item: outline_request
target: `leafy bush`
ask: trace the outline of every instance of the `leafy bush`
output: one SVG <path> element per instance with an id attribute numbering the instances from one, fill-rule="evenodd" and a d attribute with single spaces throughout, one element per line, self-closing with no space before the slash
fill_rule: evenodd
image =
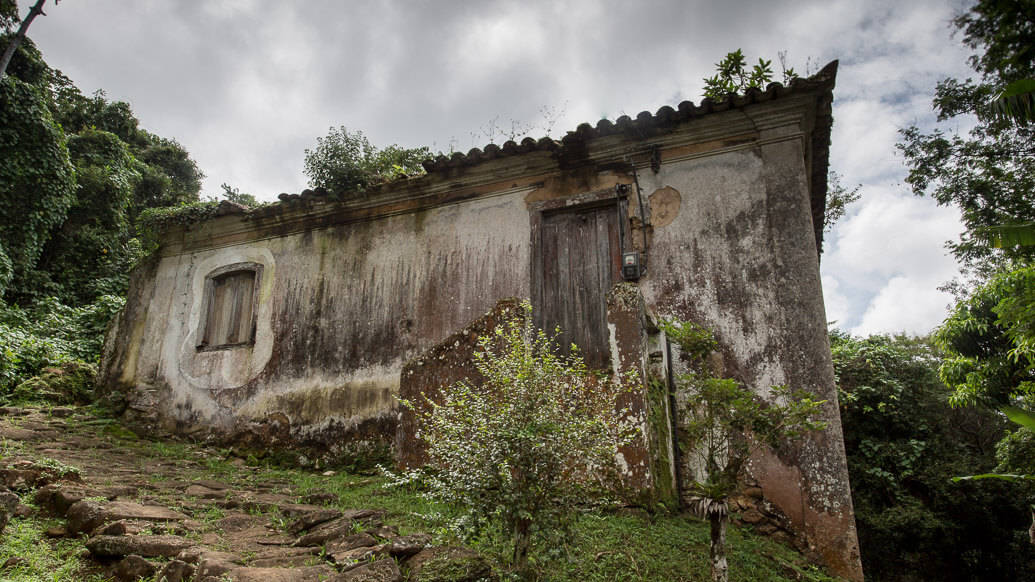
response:
<path id="1" fill-rule="evenodd" d="M 976 408 L 953 409 L 949 404 L 951 390 L 939 381 L 938 369 L 943 357 L 929 341 L 903 337 L 874 336 L 860 339 L 836 331 L 831 336 L 834 365 L 838 381 L 845 445 L 864 570 L 870 580 L 938 580 L 1021 579 L 1030 550 L 1022 532 L 1027 528 L 1024 486 L 1008 483 L 974 482 L 952 483 L 952 477 L 990 471 L 995 467 L 994 450 L 1005 429 L 1006 420 L 994 413 Z"/>
<path id="2" fill-rule="evenodd" d="M 947 355 L 940 369 L 941 379 L 956 391 L 951 398 L 955 405 L 977 404 L 988 407 L 1022 404 L 1024 398 L 1035 397 L 1035 266 L 1027 266 L 997 273 L 973 291 L 970 296 L 956 304 L 949 316 L 935 334 L 935 340 Z"/>
<path id="3" fill-rule="evenodd" d="M 428 486 L 428 496 L 458 510 L 461 517 L 450 524 L 466 538 L 495 532 L 511 542 L 513 566 L 520 572 L 527 572 L 529 551 L 565 537 L 574 521 L 576 509 L 608 502 L 619 477 L 616 459 L 620 446 L 632 439 L 636 429 L 618 401 L 635 379 L 627 376 L 614 381 L 592 374 L 578 355 L 562 356 L 553 340 L 531 326 L 531 307 L 525 304 L 523 318 L 516 318 L 496 328 L 493 335 L 480 338 L 474 363 L 485 381 L 477 385 L 466 381 L 442 388 L 442 400 L 422 410 L 415 407 L 422 424 L 417 435 L 428 444 L 429 466 L 408 476 Z"/>
<path id="4" fill-rule="evenodd" d="M 17 385 L 13 392 L 13 401 L 18 402 L 41 402 L 53 404 L 89 404 L 93 399 L 93 393 L 97 375 L 97 366 L 77 360 L 65 362 L 59 366 L 44 368 L 40 374 Z"/>
<path id="5" fill-rule="evenodd" d="M 305 149 L 305 173 L 313 188 L 324 188 L 332 193 L 339 194 L 362 191 L 367 187 L 391 180 L 400 175 L 424 174 L 421 162 L 430 157 L 430 150 L 426 147 L 409 149 L 393 145 L 380 149 L 370 143 L 361 131 L 350 132 L 346 127 L 332 128 L 327 136 L 317 138 L 317 146 L 314 150 Z"/>
<path id="6" fill-rule="evenodd" d="M 106 295 L 83 307 L 69 307 L 52 298 L 45 299 L 26 309 L 0 304 L 0 396 L 9 395 L 16 386 L 41 373 L 45 368 L 76 360 L 95 364 L 99 359 L 106 327 L 112 318 L 122 307 L 125 300 L 120 297 Z"/>

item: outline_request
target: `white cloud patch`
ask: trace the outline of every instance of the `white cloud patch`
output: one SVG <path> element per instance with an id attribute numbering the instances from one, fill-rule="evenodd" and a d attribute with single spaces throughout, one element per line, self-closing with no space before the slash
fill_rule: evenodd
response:
<path id="1" fill-rule="evenodd" d="M 822 265 L 825 287 L 833 280 L 835 296 L 827 295 L 841 313 L 851 314 L 838 322 L 856 334 L 906 331 L 917 334 L 927 333 L 944 318 L 947 301 L 936 288 L 957 275 L 956 263 L 944 247 L 944 241 L 960 231 L 959 213 L 955 210 L 936 206 L 933 201 L 871 186 L 867 203 L 837 227 L 835 238 Z"/>
<path id="2" fill-rule="evenodd" d="M 640 3 L 588 0 L 513 3 L 504 0 L 352 3 L 318 0 L 302 3 L 229 0 L 216 3 L 95 1 L 60 3 L 29 31 L 51 65 L 61 69 L 88 93 L 103 87 L 112 98 L 129 101 L 147 129 L 183 142 L 207 175 L 203 192 L 214 195 L 223 181 L 265 199 L 304 188 L 303 151 L 335 125 L 363 131 L 374 143 L 463 149 L 484 145 L 490 119 L 505 130 L 512 120 L 533 125 L 537 137 L 544 132 L 541 108 L 555 112 L 555 136 L 586 122 L 673 105 L 684 99 L 699 101 L 702 82 L 726 52 L 741 47 L 753 63 L 759 56 L 775 60 L 782 49 L 799 73 L 814 72 L 831 59 L 840 59 L 831 163 L 846 185 L 863 184 L 863 200 L 828 238 L 823 270 L 830 317 L 856 330 L 922 329 L 940 321 L 932 289 L 952 276 L 953 268 L 941 245 L 959 232 L 952 212 L 911 197 L 902 183 L 904 169 L 894 147 L 900 127 L 915 123 L 927 129 L 933 122 L 929 100 L 938 79 L 967 76 L 967 49 L 950 36 L 949 20 L 965 6 L 965 0 L 872 0 L 775 0 L 764 3 L 750 1 L 660 0 Z"/>
<path id="3" fill-rule="evenodd" d="M 864 314 L 860 323 L 850 330 L 856 335 L 863 335 L 904 332 L 913 335 L 925 335 L 932 331 L 932 322 L 940 323 L 945 316 L 947 307 L 952 301 L 951 295 L 931 287 L 931 281 L 916 277 L 896 276 L 886 282 L 884 286 L 872 301 Z"/>

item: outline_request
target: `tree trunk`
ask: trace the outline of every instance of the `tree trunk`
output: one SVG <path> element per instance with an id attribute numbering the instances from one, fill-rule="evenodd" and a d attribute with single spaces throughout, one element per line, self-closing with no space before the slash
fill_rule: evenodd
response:
<path id="1" fill-rule="evenodd" d="M 531 520 L 519 518 L 515 523 L 514 536 L 514 545 L 513 564 L 518 574 L 524 579 L 528 579 L 528 554 L 530 546 L 530 536 Z"/>
<path id="2" fill-rule="evenodd" d="M 710 546 L 712 582 L 728 582 L 728 566 L 725 547 L 728 516 L 725 512 L 721 514 L 713 514 L 710 516 L 711 532 L 711 548 Z"/>
<path id="3" fill-rule="evenodd" d="M 36 16 L 43 14 L 42 8 L 45 0 L 37 0 L 20 26 L 16 33 L 0 58 L 0 81 L 2 81 L 9 63 L 12 58 L 15 51 L 25 37 L 29 26 Z"/>

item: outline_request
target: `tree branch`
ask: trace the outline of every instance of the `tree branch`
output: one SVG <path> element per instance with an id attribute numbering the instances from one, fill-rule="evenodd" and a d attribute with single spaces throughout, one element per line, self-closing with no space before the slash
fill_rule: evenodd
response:
<path id="1" fill-rule="evenodd" d="M 0 81 L 2 81 L 5 75 L 7 67 L 12 58 L 14 53 L 25 37 L 28 27 L 38 15 L 45 15 L 42 10 L 45 0 L 37 0 L 22 23 L 0 59 Z"/>

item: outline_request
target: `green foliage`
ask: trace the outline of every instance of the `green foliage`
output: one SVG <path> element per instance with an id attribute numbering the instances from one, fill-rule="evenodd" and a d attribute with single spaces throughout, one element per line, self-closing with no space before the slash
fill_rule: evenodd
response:
<path id="1" fill-rule="evenodd" d="M 608 502 L 619 478 L 616 457 L 619 448 L 636 434 L 628 410 L 619 406 L 619 400 L 636 379 L 627 377 L 614 382 L 591 374 L 577 354 L 562 356 L 552 339 L 532 328 L 531 307 L 525 304 L 523 316 L 497 327 L 492 335 L 481 338 L 473 362 L 484 380 L 477 384 L 465 381 L 443 388 L 440 402 L 429 401 L 426 409 L 417 409 L 421 425 L 417 436 L 427 442 L 429 461 L 427 468 L 412 476 L 428 487 L 428 496 L 446 504 L 460 515 L 450 523 L 461 535 L 469 538 L 494 532 L 509 540 L 514 567 L 520 572 L 526 571 L 529 551 L 563 539 L 570 530 L 577 510 Z"/>
<path id="2" fill-rule="evenodd" d="M 952 483 L 953 476 L 992 469 L 995 465 L 994 450 L 1006 427 L 1002 417 L 982 409 L 953 409 L 947 401 L 951 391 L 939 381 L 938 370 L 942 355 L 930 341 L 904 337 L 873 336 L 858 340 L 838 331 L 831 334 L 833 360 L 838 383 L 844 437 L 864 569 L 871 580 L 912 580 L 915 572 L 924 571 L 931 580 L 1017 579 L 1023 577 L 1025 542 L 1017 533 L 1026 526 L 1021 510 L 1025 507 L 1023 492 L 1007 484 Z"/>
<path id="3" fill-rule="evenodd" d="M 1010 260 L 1035 258 L 1035 247 L 995 248 L 982 231 L 999 225 L 1035 221 L 1035 207 L 1032 203 L 1031 192 L 1035 191 L 1035 135 L 1032 127 L 1014 127 L 995 122 L 977 124 L 967 137 L 938 130 L 925 135 L 915 126 L 902 131 L 903 141 L 898 145 L 909 167 L 908 182 L 916 195 L 929 195 L 941 205 L 955 206 L 961 210 L 964 230 L 959 241 L 950 242 L 948 246 L 958 260 L 984 277 Z"/>
<path id="4" fill-rule="evenodd" d="M 152 134 L 141 128 L 128 103 L 108 100 L 102 90 L 89 97 L 83 95 L 71 81 L 55 71 L 52 85 L 54 117 L 69 134 L 77 134 L 99 130 L 117 136 L 134 160 L 133 169 L 139 176 L 133 181 L 129 215 L 131 221 L 148 208 L 173 206 L 198 201 L 203 175 L 187 152 L 178 142 Z"/>
<path id="5" fill-rule="evenodd" d="M 953 390 L 952 401 L 955 405 L 978 404 L 994 408 L 1023 402 L 1035 393 L 1035 265 L 995 274 L 990 280 L 973 291 L 970 296 L 958 303 L 935 335 L 935 339 L 947 355 L 940 369 L 941 378 Z"/>
<path id="6" fill-rule="evenodd" d="M 331 128 L 327 136 L 317 138 L 317 147 L 313 150 L 306 149 L 304 171 L 312 187 L 325 189 L 339 195 L 348 193 L 361 192 L 368 187 L 406 175 L 423 174 L 422 161 L 430 157 L 430 151 L 427 147 L 409 149 L 393 145 L 380 149 L 372 145 L 360 131 L 350 132 L 345 126 L 338 128 Z"/>
<path id="7" fill-rule="evenodd" d="M 150 253 L 157 245 L 158 235 L 167 228 L 174 225 L 180 225 L 187 226 L 201 222 L 215 216 L 218 208 L 218 202 L 214 200 L 208 200 L 182 204 L 174 207 L 166 207 L 150 208 L 141 213 L 138 219 L 138 228 L 144 241 L 145 250 Z"/>
<path id="8" fill-rule="evenodd" d="M 51 69 L 28 39 L 17 49 L 0 97 L 0 238 L 6 259 L 0 258 L 0 298 L 26 305 L 43 297 L 54 296 L 67 304 L 87 303 L 104 294 L 124 294 L 130 269 L 143 254 L 135 223 L 138 215 L 147 208 L 197 201 L 202 175 L 180 144 L 142 130 L 128 103 L 108 101 L 101 91 L 85 98 L 67 77 Z"/>
<path id="9" fill-rule="evenodd" d="M 251 194 L 242 192 L 237 188 L 231 186 L 225 183 L 220 185 L 223 192 L 223 198 L 228 201 L 245 206 L 249 208 L 254 208 L 260 206 L 261 204 L 255 196 Z"/>
<path id="10" fill-rule="evenodd" d="M 13 269 L 13 265 L 4 248 L 2 242 L 0 242 L 0 297 L 2 297 L 4 292 L 14 275 Z"/>
<path id="11" fill-rule="evenodd" d="M 743 94 L 746 90 L 754 88 L 763 90 L 773 79 L 772 61 L 759 58 L 758 63 L 748 69 L 746 59 L 741 49 L 736 49 L 725 56 L 716 66 L 716 75 L 705 79 L 704 97 L 716 100 L 721 100 L 729 94 Z M 782 67 L 783 82 L 787 83 L 798 77 L 792 68 Z"/>
<path id="12" fill-rule="evenodd" d="M 129 216 L 134 186 L 138 179 L 137 164 L 125 144 L 115 134 L 93 129 L 88 129 L 68 138 L 69 153 L 76 166 L 78 187 L 75 202 L 61 228 L 55 231 L 48 241 L 32 281 L 36 295 L 54 296 L 69 304 L 83 304 L 103 294 L 122 295 L 127 290 L 129 269 L 142 255 L 139 242 L 132 238 Z"/>
<path id="13" fill-rule="evenodd" d="M 83 549 L 82 541 L 70 537 L 53 543 L 44 535 L 47 528 L 57 525 L 57 523 L 31 519 L 14 519 L 1 536 L 4 543 L 0 543 L 0 564 L 7 562 L 10 558 L 17 557 L 25 561 L 3 569 L 3 579 L 7 582 L 36 582 L 43 580 L 54 582 L 103 582 L 108 578 L 99 574 L 86 572 L 86 564 L 77 556 Z"/>
<path id="14" fill-rule="evenodd" d="M 74 360 L 55 367 L 44 368 L 40 374 L 17 385 L 12 394 L 12 401 L 19 403 L 36 402 L 61 405 L 86 404 L 92 402 L 97 373 L 96 365 Z"/>
<path id="15" fill-rule="evenodd" d="M 76 360 L 95 364 L 99 360 L 105 328 L 124 303 L 123 297 L 102 296 L 93 303 L 82 307 L 69 307 L 52 298 L 45 299 L 27 308 L 12 306 L 0 306 L 0 398 L 10 394 L 16 386 L 41 373 L 45 368 Z"/>
<path id="16" fill-rule="evenodd" d="M 831 170 L 828 175 L 828 188 L 823 223 L 825 232 L 829 232 L 835 223 L 846 214 L 848 205 L 857 201 L 862 197 L 859 192 L 861 185 L 856 186 L 850 190 L 841 183 L 841 175 Z"/>
<path id="17" fill-rule="evenodd" d="M 46 106 L 46 100 L 41 90 L 12 76 L 7 76 L 0 83 L 0 236 L 14 280 L 10 283 L 23 289 L 28 286 L 19 281 L 32 272 L 50 235 L 65 219 L 75 200 L 75 176 L 61 127 L 53 120 Z"/>
<path id="18" fill-rule="evenodd" d="M 995 470 L 1001 472 L 1014 472 L 1035 475 L 1035 432 L 1025 428 L 1015 428 L 996 444 L 995 454 L 997 462 Z"/>
<path id="19" fill-rule="evenodd" d="M 0 32 L 5 32 L 15 27 L 18 23 L 19 17 L 17 9 L 17 4 L 16 0 L 0 0 Z"/>
<path id="20" fill-rule="evenodd" d="M 970 57 L 971 66 L 987 79 L 1000 79 L 1008 82 L 1023 78 L 1031 78 L 1035 69 L 1035 17 L 1035 8 L 1029 0 L 979 0 L 967 11 L 958 16 L 954 21 L 956 28 L 962 31 L 964 43 L 971 48 L 983 51 Z"/>
<path id="21" fill-rule="evenodd" d="M 1035 28 L 1031 2 L 1024 0 L 981 0 L 953 22 L 963 32 L 965 44 L 979 52 L 971 57 L 970 63 L 981 76 L 981 81 L 946 79 L 936 87 L 934 105 L 942 121 L 964 114 L 976 115 L 979 123 L 965 136 L 939 129 L 924 135 L 915 125 L 902 131 L 903 140 L 899 145 L 909 167 L 908 182 L 916 195 L 929 195 L 942 205 L 952 205 L 961 209 L 965 230 L 960 240 L 949 245 L 956 258 L 981 279 L 1014 260 L 1035 259 L 1035 247 L 995 248 L 983 231 L 993 226 L 1035 222 L 1035 209 L 1031 195 L 1035 188 L 1035 125 L 1015 123 L 1012 119 L 997 115 L 991 104 L 997 96 L 1009 95 L 1011 83 L 1035 77 L 1035 59 L 1031 59 L 1035 38 Z"/>
<path id="22" fill-rule="evenodd" d="M 1006 86 L 995 98 L 991 104 L 991 115 L 1000 119 L 1011 121 L 1024 125 L 1035 121 L 1035 79 L 1023 79 L 1013 82 Z"/>

